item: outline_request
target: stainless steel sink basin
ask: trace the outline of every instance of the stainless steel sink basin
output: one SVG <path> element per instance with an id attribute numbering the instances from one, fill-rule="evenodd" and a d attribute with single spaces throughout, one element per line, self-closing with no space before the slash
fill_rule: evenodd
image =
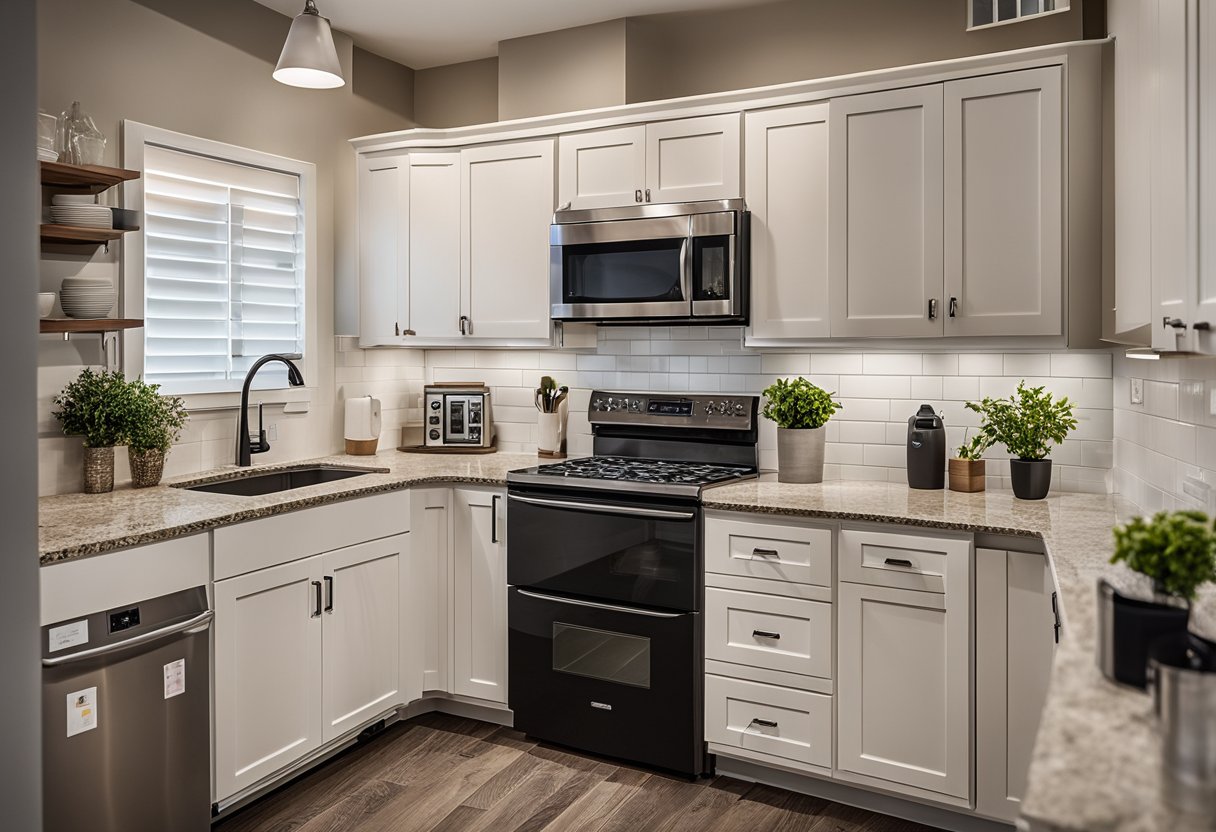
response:
<path id="1" fill-rule="evenodd" d="M 187 490 L 243 496 L 257 496 L 281 492 L 303 487 L 337 481 L 378 472 L 372 469 L 354 468 L 332 465 L 307 465 L 280 469 L 258 474 L 240 474 L 221 480 L 193 485 L 187 484 L 176 486 Z"/>

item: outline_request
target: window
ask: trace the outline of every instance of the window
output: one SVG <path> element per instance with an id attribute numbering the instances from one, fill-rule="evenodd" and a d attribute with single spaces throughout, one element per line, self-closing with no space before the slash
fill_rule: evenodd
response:
<path id="1" fill-rule="evenodd" d="M 142 313 L 145 327 L 127 340 L 127 369 L 173 394 L 225 393 L 239 390 L 247 370 L 257 358 L 269 352 L 300 355 L 302 368 L 311 352 L 312 282 L 313 167 L 307 164 L 128 122 L 125 126 L 124 163 L 142 171 L 142 179 L 126 193 L 127 205 L 141 211 L 143 231 L 124 254 L 124 309 L 134 316 Z M 287 388 L 285 367 L 273 363 L 259 373 L 256 382 L 259 389 Z"/>
<path id="2" fill-rule="evenodd" d="M 1070 0 L 969 0 L 969 29 L 973 29 L 1015 22 L 1047 14 L 1069 10 Z"/>

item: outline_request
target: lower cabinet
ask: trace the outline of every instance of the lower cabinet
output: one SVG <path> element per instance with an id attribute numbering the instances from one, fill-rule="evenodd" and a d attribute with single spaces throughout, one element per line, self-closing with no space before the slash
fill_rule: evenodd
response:
<path id="1" fill-rule="evenodd" d="M 419 662 L 411 669 L 423 691 L 448 692 L 451 688 L 450 623 L 451 613 L 451 558 L 452 490 L 448 488 L 414 489 L 411 494 L 412 573 L 409 587 L 411 632 Z"/>
<path id="2" fill-rule="evenodd" d="M 756 754 L 779 758 L 773 761 L 784 764 L 795 763 L 830 771 L 832 755 L 832 697 L 826 694 L 709 674 L 705 681 L 706 740 L 711 743 L 728 746 L 750 752 L 747 756 L 762 761 Z"/>
<path id="3" fill-rule="evenodd" d="M 214 583 L 215 627 L 215 789 L 220 802 L 303 758 L 323 744 L 383 712 L 418 695 L 402 689 L 402 669 L 410 659 L 402 623 L 401 601 L 408 558 L 407 533 L 310 557 Z"/>
<path id="4" fill-rule="evenodd" d="M 454 534 L 452 581 L 452 693 L 505 704 L 507 700 L 507 606 L 505 497 L 501 491 L 457 488 L 453 490 Z"/>

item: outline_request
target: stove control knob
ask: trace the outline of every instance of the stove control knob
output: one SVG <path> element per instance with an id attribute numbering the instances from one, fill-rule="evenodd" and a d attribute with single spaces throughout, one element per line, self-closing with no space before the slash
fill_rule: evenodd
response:
<path id="1" fill-rule="evenodd" d="M 641 400 L 637 399 L 633 399 L 628 401 L 628 408 L 630 412 L 637 413 L 641 412 Z"/>
<path id="2" fill-rule="evenodd" d="M 592 404 L 592 408 L 596 411 L 603 411 L 605 408 L 605 401 L 601 398 L 596 398 Z"/>
<path id="3" fill-rule="evenodd" d="M 729 411 L 729 406 L 728 402 L 724 401 L 720 401 L 716 406 L 716 412 L 722 415 L 726 415 Z"/>
<path id="4" fill-rule="evenodd" d="M 742 417 L 746 415 L 746 406 L 741 402 L 735 402 L 732 407 L 732 414 L 737 417 Z"/>
<path id="5" fill-rule="evenodd" d="M 429 431 L 429 438 L 432 440 L 438 440 L 440 437 L 440 433 L 437 429 L 433 429 Z"/>
<path id="6" fill-rule="evenodd" d="M 707 415 L 712 415 L 714 411 L 714 406 L 712 402 L 706 402 L 704 406 L 704 413 Z"/>

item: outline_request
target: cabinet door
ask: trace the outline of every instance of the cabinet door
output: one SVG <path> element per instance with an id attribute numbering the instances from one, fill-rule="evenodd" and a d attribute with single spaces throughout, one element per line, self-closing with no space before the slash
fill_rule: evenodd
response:
<path id="1" fill-rule="evenodd" d="M 742 194 L 740 141 L 741 117 L 738 113 L 650 123 L 646 127 L 646 186 L 649 202 L 668 203 L 739 198 Z"/>
<path id="2" fill-rule="evenodd" d="M 214 583 L 215 619 L 215 798 L 222 801 L 292 763 L 319 747 L 323 741 L 321 703 L 322 614 L 317 607 L 322 584 L 321 563 L 317 556 Z"/>
<path id="3" fill-rule="evenodd" d="M 954 81 L 945 84 L 945 334 L 960 336 L 1042 336 L 1063 334 L 1063 211 L 1061 68 L 1050 67 Z"/>
<path id="4" fill-rule="evenodd" d="M 453 693 L 506 704 L 507 688 L 506 549 L 503 534 L 506 528 L 502 507 L 505 501 L 500 493 L 468 489 L 454 489 L 453 609 Z"/>
<path id="5" fill-rule="evenodd" d="M 573 209 L 590 209 L 628 205 L 641 202 L 646 179 L 646 125 L 635 126 L 562 135 L 558 147 L 558 204 Z"/>
<path id="6" fill-rule="evenodd" d="M 898 792 L 901 785 L 966 800 L 971 796 L 971 717 L 969 593 L 961 590 L 943 594 L 841 582 L 838 589 L 838 770 L 883 780 Z"/>
<path id="7" fill-rule="evenodd" d="M 449 637 L 450 599 L 450 489 L 426 489 L 411 491 L 411 578 L 409 582 L 411 629 L 417 648 L 418 665 L 410 670 L 418 676 L 422 690 L 449 692 L 451 687 Z"/>
<path id="8" fill-rule="evenodd" d="M 751 338 L 804 340 L 829 336 L 828 283 L 828 105 L 823 103 L 746 113 L 746 201 L 751 213 Z"/>
<path id="9" fill-rule="evenodd" d="M 407 156 L 401 155 L 360 158 L 358 225 L 359 240 L 360 344 L 370 345 L 395 343 L 409 316 L 407 268 L 409 229 L 409 193 Z"/>
<path id="10" fill-rule="evenodd" d="M 1055 645 L 1052 580 L 1045 555 L 980 549 L 976 551 L 976 695 L 977 813 L 1012 823 L 1017 818 L 1050 678 Z"/>
<path id="11" fill-rule="evenodd" d="M 409 329 L 419 338 L 459 338 L 460 294 L 460 153 L 416 153 L 409 156 L 409 246 L 408 255 Z"/>
<path id="12" fill-rule="evenodd" d="M 943 242 L 943 159 L 942 86 L 933 85 L 833 99 L 830 104 L 829 197 L 829 284 L 832 336 L 934 336 L 942 334 Z"/>
<path id="13" fill-rule="evenodd" d="M 1200 3 L 1195 6 L 1197 18 L 1195 22 L 1197 40 L 1196 59 L 1197 80 L 1196 113 L 1198 137 L 1197 155 L 1199 160 L 1198 183 L 1198 218 L 1197 243 L 1198 275 L 1192 315 L 1196 350 L 1208 354 L 1216 353 L 1216 100 L 1210 92 L 1216 88 L 1216 11 L 1208 4 Z"/>
<path id="14" fill-rule="evenodd" d="M 357 727 L 393 707 L 420 697 L 419 680 L 413 680 L 408 691 L 402 689 L 402 671 L 409 663 L 402 603 L 409 563 L 408 533 L 334 551 L 322 555 L 324 592 L 323 637 L 323 740 L 327 742 Z"/>
<path id="15" fill-rule="evenodd" d="M 462 314 L 469 318 L 466 334 L 483 338 L 508 339 L 549 339 L 549 231 L 554 205 L 553 139 L 502 145 L 461 150 L 463 196 L 461 234 Z"/>

